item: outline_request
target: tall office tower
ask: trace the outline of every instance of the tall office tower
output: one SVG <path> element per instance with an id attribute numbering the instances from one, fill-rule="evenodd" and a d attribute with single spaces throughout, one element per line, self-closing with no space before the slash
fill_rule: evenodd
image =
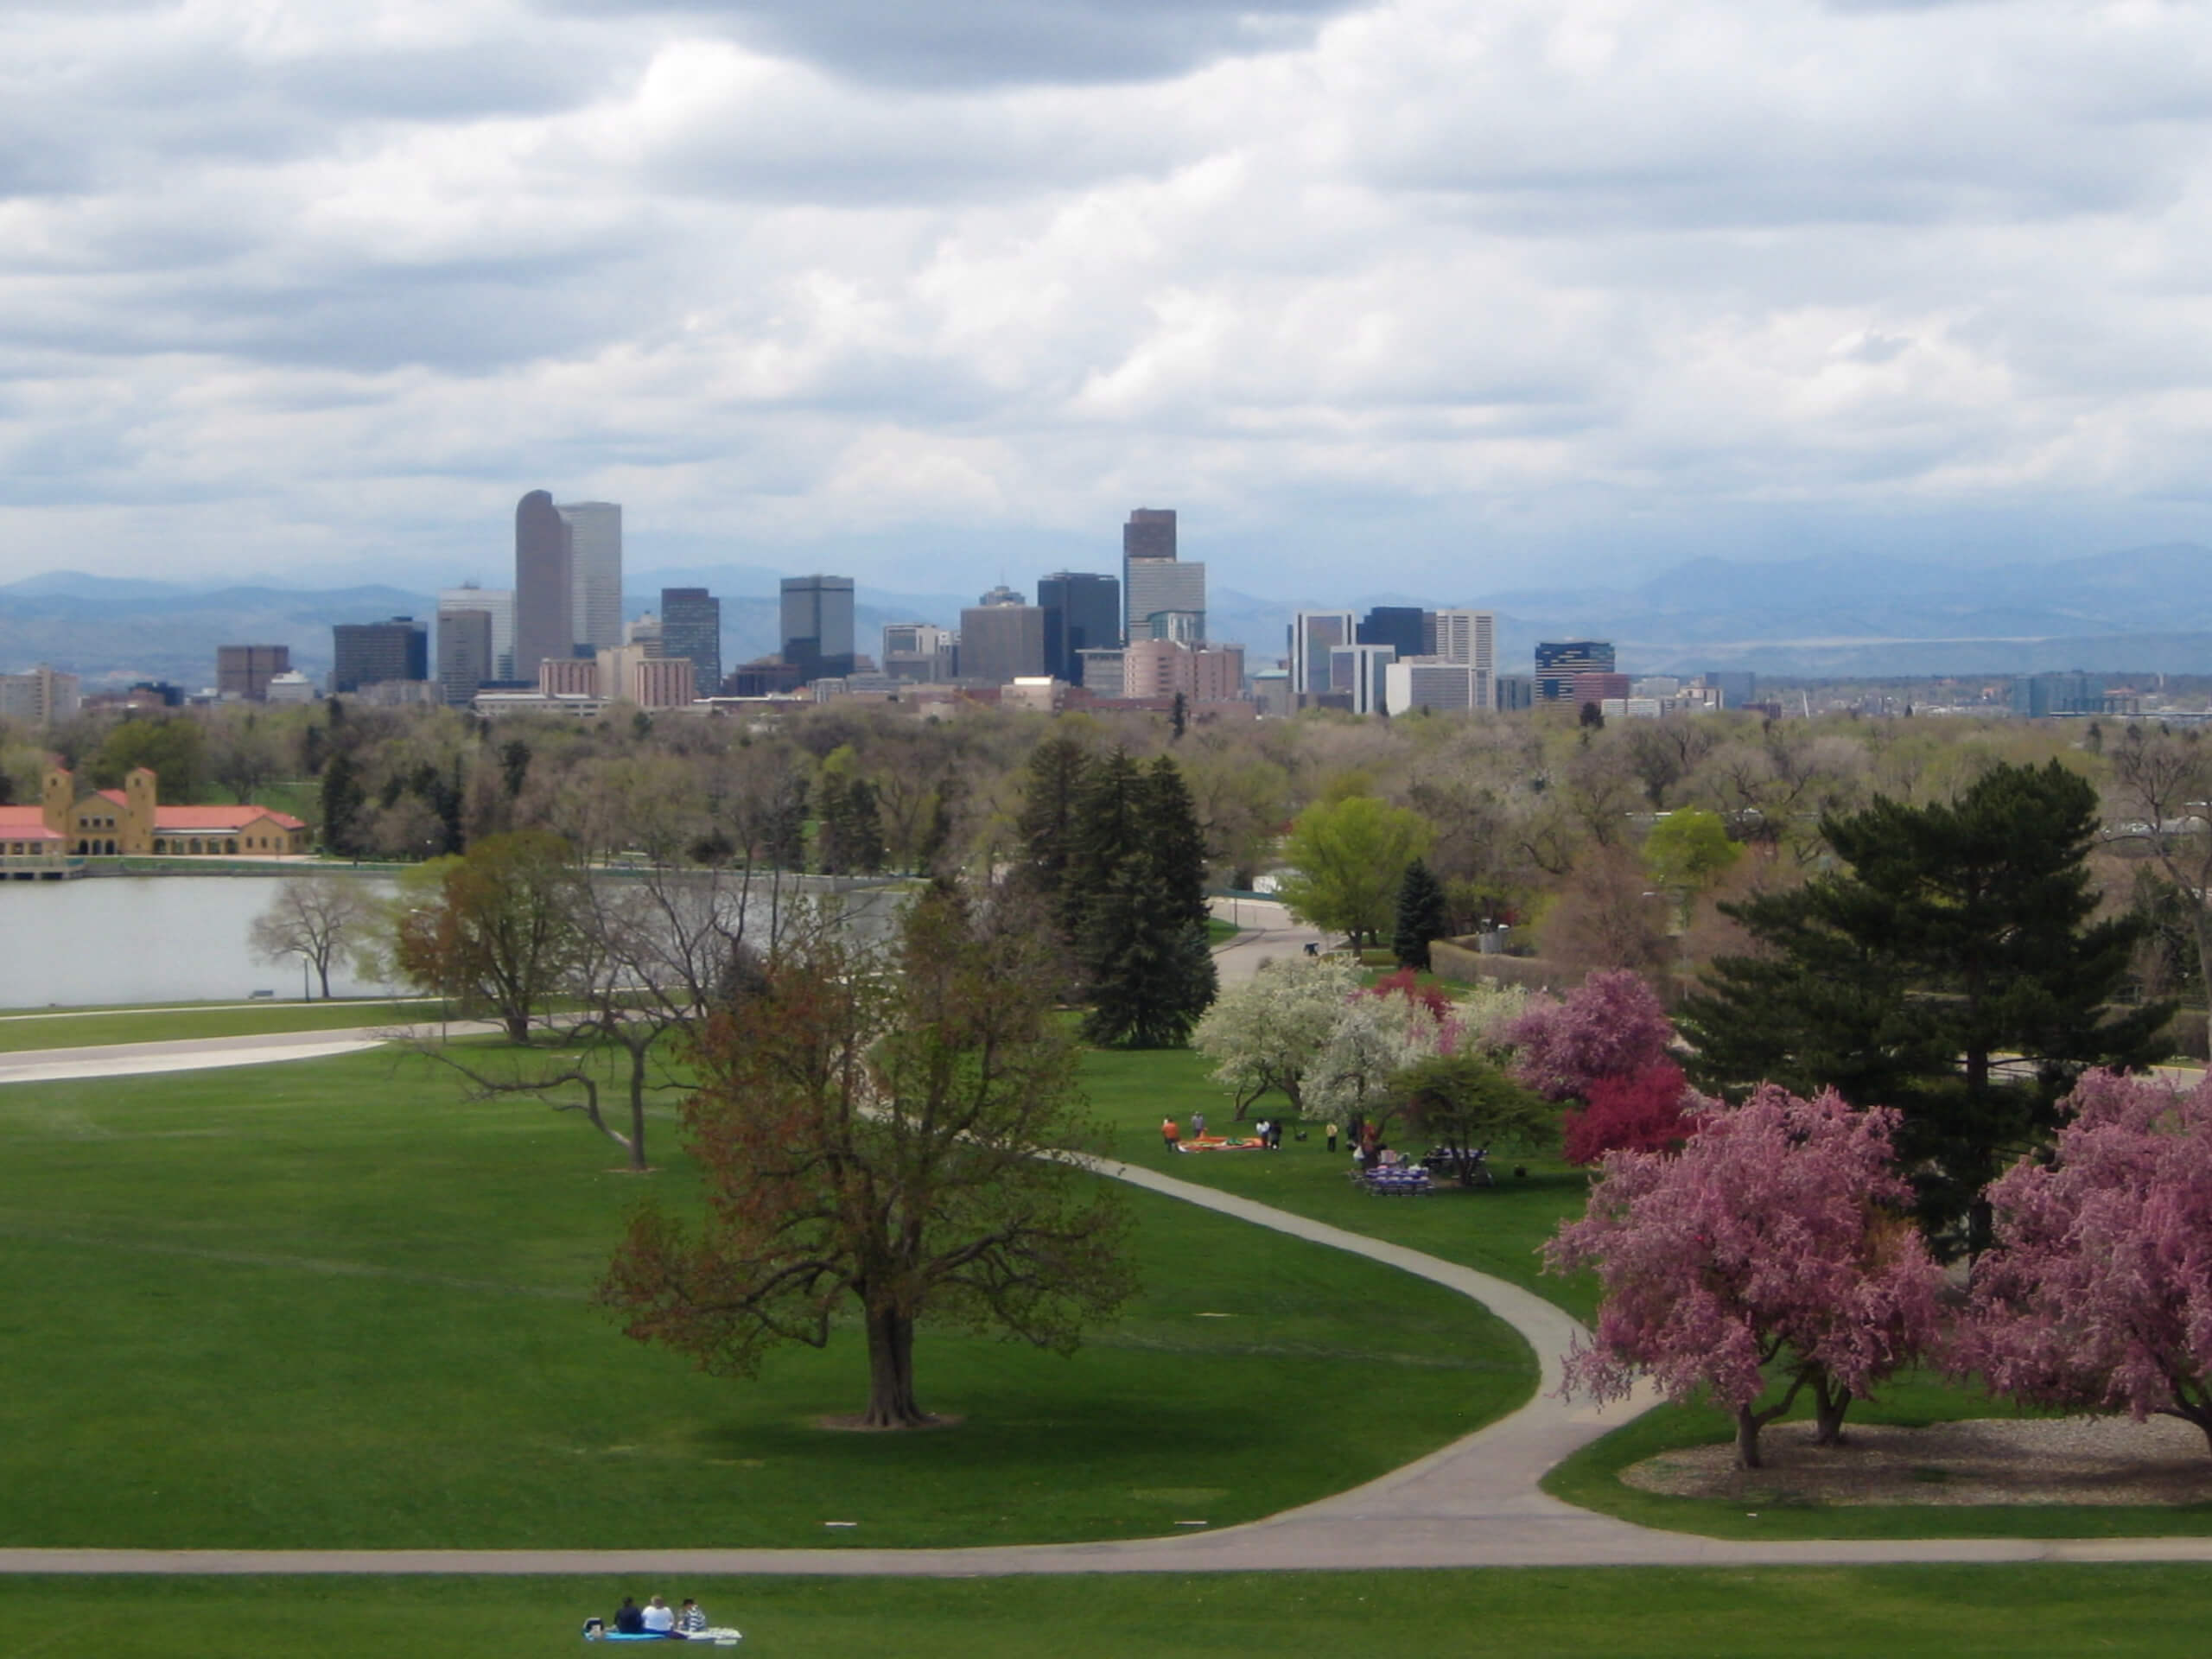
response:
<path id="1" fill-rule="evenodd" d="M 702 698 L 715 696 L 721 682 L 721 602 L 705 589 L 695 588 L 663 588 L 661 595 L 661 623 L 664 655 L 688 659 L 693 664 L 696 695 Z"/>
<path id="2" fill-rule="evenodd" d="M 1446 609 L 1424 613 L 1424 652 L 1445 663 L 1471 666 L 1478 670 L 1491 700 L 1478 706 L 1487 709 L 1495 707 L 1497 671 L 1496 654 L 1496 613 L 1468 609 Z"/>
<path id="3" fill-rule="evenodd" d="M 386 622 L 334 626 L 334 664 L 331 684 L 333 693 L 351 693 L 368 685 L 399 682 L 427 682 L 429 677 L 427 628 L 410 617 L 396 617 Z"/>
<path id="4" fill-rule="evenodd" d="M 1704 683 L 1719 694 L 1723 707 L 1731 709 L 1745 707 L 1757 701 L 1757 677 L 1755 672 L 1747 671 L 1708 671 L 1701 676 Z"/>
<path id="5" fill-rule="evenodd" d="M 1124 596 L 1126 620 L 1125 644 L 1146 639 L 1169 639 L 1196 645 L 1205 639 L 1205 565 L 1202 563 L 1161 559 L 1132 559 L 1125 562 Z"/>
<path id="6" fill-rule="evenodd" d="M 514 601 L 514 658 L 511 677 L 536 682 L 542 661 L 573 659 L 575 636 L 570 528 L 547 491 L 538 490 L 524 495 L 517 506 Z"/>
<path id="7" fill-rule="evenodd" d="M 1044 613 L 1040 607 L 1020 603 L 1017 594 L 1011 603 L 994 596 L 1012 593 L 1002 588 L 983 596 L 985 603 L 962 611 L 959 664 L 961 678 L 1002 686 L 1018 677 L 1041 677 L 1045 673 Z"/>
<path id="8" fill-rule="evenodd" d="M 603 502 L 561 503 L 556 509 L 569 529 L 572 645 L 594 649 L 613 648 L 622 644 L 622 521 L 620 504 Z"/>
<path id="9" fill-rule="evenodd" d="M 1290 635 L 1291 690 L 1294 696 L 1322 695 L 1331 691 L 1331 652 L 1334 648 L 1356 643 L 1354 615 L 1349 611 L 1314 612 L 1300 611 L 1294 615 Z"/>
<path id="10" fill-rule="evenodd" d="M 219 696 L 257 702 L 265 701 L 269 680 L 290 670 L 289 645 L 278 645 L 218 646 L 217 689 Z"/>
<path id="11" fill-rule="evenodd" d="M 1123 558 L 1138 558 L 1174 560 L 1178 557 L 1177 517 L 1175 510 L 1134 509 L 1123 530 Z"/>
<path id="12" fill-rule="evenodd" d="M 1611 642 L 1589 640 L 1539 642 L 1535 651 L 1535 696 L 1538 703 L 1572 700 L 1573 676 L 1585 672 L 1613 673 L 1616 668 L 1614 647 Z"/>
<path id="13" fill-rule="evenodd" d="M 450 708 L 470 705 L 484 683 L 494 677 L 493 620 L 491 612 L 479 608 L 441 608 L 437 619 L 437 675 L 441 700 Z"/>
<path id="14" fill-rule="evenodd" d="M 781 585 L 782 655 L 785 662 L 801 669 L 804 681 L 849 675 L 854 664 L 854 582 L 850 577 L 818 575 L 783 579 Z"/>
<path id="15" fill-rule="evenodd" d="M 1113 648 L 1121 639 L 1122 618 L 1119 582 L 1110 575 L 1061 571 L 1039 580 L 1037 603 L 1045 614 L 1046 672 L 1072 684 L 1084 683 L 1082 651 Z"/>
<path id="16" fill-rule="evenodd" d="M 74 717 L 81 709 L 79 677 L 41 664 L 26 672 L 0 675 L 0 717 L 30 726 L 43 726 Z"/>
<path id="17" fill-rule="evenodd" d="M 1351 712 L 1364 715 L 1388 712 L 1386 670 L 1396 657 L 1393 646 L 1354 644 L 1331 648 L 1331 690 L 1335 695 L 1349 696 Z"/>
<path id="18" fill-rule="evenodd" d="M 626 622 L 623 630 L 623 648 L 637 647 L 647 657 L 660 658 L 664 654 L 663 621 L 658 614 L 647 612 Z"/>
<path id="19" fill-rule="evenodd" d="M 1419 710 L 1436 713 L 1488 710 L 1492 698 L 1490 672 L 1470 664 L 1432 661 L 1428 662 L 1391 662 L 1384 670 L 1388 713 L 1394 715 Z"/>
<path id="20" fill-rule="evenodd" d="M 465 582 L 461 587 L 440 589 L 438 595 L 439 611 L 483 610 L 491 616 L 493 665 L 488 679 L 497 681 L 515 680 L 515 596 L 512 589 L 489 589 Z"/>
<path id="21" fill-rule="evenodd" d="M 1425 613 L 1418 607 L 1373 607 L 1357 627 L 1357 643 L 1391 646 L 1399 659 L 1427 654 L 1424 641 Z"/>

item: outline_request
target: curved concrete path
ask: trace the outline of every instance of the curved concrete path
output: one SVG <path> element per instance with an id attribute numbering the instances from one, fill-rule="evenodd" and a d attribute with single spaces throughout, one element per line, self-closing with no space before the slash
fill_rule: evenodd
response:
<path id="1" fill-rule="evenodd" d="M 1560 1359 L 1580 1327 L 1562 1311 L 1517 1286 L 1427 1255 L 1135 1166 L 1090 1160 L 1098 1172 L 1162 1195 L 1414 1274 L 1479 1301 L 1519 1332 L 1537 1355 L 1541 1378 L 1535 1396 L 1516 1413 L 1369 1484 L 1246 1525 L 1168 1537 L 1080 1544 L 908 1549 L 867 1548 L 581 1550 L 154 1550 L 96 1548 L 0 1548 L 0 1573 L 499 1575 L 648 1573 L 714 1576 L 772 1574 L 960 1577 L 1084 1573 L 1156 1573 L 1544 1566 L 1789 1566 L 2045 1561 L 2212 1561 L 2212 1538 L 1932 1539 L 1757 1542 L 1654 1530 L 1581 1510 L 1544 1495 L 1537 1483 L 1562 1458 L 1649 1408 L 1649 1395 L 1608 1412 L 1560 1401 Z M 176 1061 L 222 1065 L 205 1046 L 138 1044 L 143 1071 L 190 1069 Z M 311 1058 L 305 1051 L 339 1039 L 343 1052 L 375 1046 L 376 1033 L 302 1033 L 270 1058 Z M 109 1058 L 111 1051 L 47 1051 L 16 1059 L 68 1067 L 64 1053 Z M 274 1039 L 202 1039 L 252 1052 Z M 56 1071 L 54 1076 L 127 1075 L 107 1068 Z"/>

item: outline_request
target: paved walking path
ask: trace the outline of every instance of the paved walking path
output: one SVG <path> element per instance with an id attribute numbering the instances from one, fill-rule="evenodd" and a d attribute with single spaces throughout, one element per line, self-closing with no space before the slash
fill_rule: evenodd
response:
<path id="1" fill-rule="evenodd" d="M 500 1029 L 495 1023 L 456 1021 L 442 1026 L 407 1027 L 392 1025 L 154 1041 L 0 1053 L 0 1084 L 137 1076 L 319 1058 L 372 1050 L 395 1039 L 440 1032 L 450 1035 L 486 1033 Z"/>
<path id="2" fill-rule="evenodd" d="M 582 1550 L 156 1550 L 81 1548 L 0 1548 L 0 1573 L 166 1574 L 559 1574 L 970 1576 L 1522 1566 L 1789 1566 L 2040 1561 L 2212 1561 L 2212 1538 L 1872 1540 L 1758 1542 L 1654 1530 L 1583 1510 L 1542 1494 L 1537 1483 L 1557 1461 L 1648 1408 L 1649 1396 L 1606 1412 L 1557 1399 L 1561 1357 L 1580 1329 L 1565 1313 L 1519 1287 L 1419 1252 L 1138 1166 L 1094 1160 L 1100 1172 L 1167 1197 L 1399 1268 L 1476 1299 L 1518 1332 L 1535 1352 L 1541 1378 L 1535 1396 L 1516 1413 L 1366 1485 L 1249 1524 L 1170 1537 L 1086 1544 L 914 1549 L 868 1548 Z M 365 1031 L 130 1046 L 144 1071 L 247 1062 L 212 1058 L 205 1045 L 230 1043 L 281 1047 L 270 1058 L 310 1058 L 305 1051 L 341 1038 L 345 1052 L 373 1046 L 379 1033 Z M 124 1074 L 68 1069 L 124 1058 L 110 1048 L 17 1055 L 67 1077 Z"/>

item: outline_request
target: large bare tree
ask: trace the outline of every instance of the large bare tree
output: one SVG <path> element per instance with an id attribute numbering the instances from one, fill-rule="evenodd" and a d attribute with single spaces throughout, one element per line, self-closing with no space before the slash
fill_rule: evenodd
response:
<path id="1" fill-rule="evenodd" d="M 273 963 L 296 957 L 314 970 L 325 1001 L 331 998 L 330 972 L 343 957 L 365 956 L 373 950 L 372 930 L 378 919 L 377 909 L 356 880 L 335 875 L 287 878 L 281 882 L 269 908 L 251 924 L 248 946 L 258 960 Z"/>

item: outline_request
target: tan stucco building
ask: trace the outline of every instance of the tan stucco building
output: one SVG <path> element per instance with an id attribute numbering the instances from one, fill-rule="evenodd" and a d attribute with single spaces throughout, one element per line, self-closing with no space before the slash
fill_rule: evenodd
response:
<path id="1" fill-rule="evenodd" d="M 297 818 L 258 805 L 165 806 L 159 804 L 156 774 L 146 767 L 128 773 L 122 789 L 80 792 L 73 772 L 56 765 L 44 774 L 39 806 L 0 806 L 0 857 L 43 854 L 70 855 L 276 855 L 304 854 L 309 850 L 308 827 Z"/>

